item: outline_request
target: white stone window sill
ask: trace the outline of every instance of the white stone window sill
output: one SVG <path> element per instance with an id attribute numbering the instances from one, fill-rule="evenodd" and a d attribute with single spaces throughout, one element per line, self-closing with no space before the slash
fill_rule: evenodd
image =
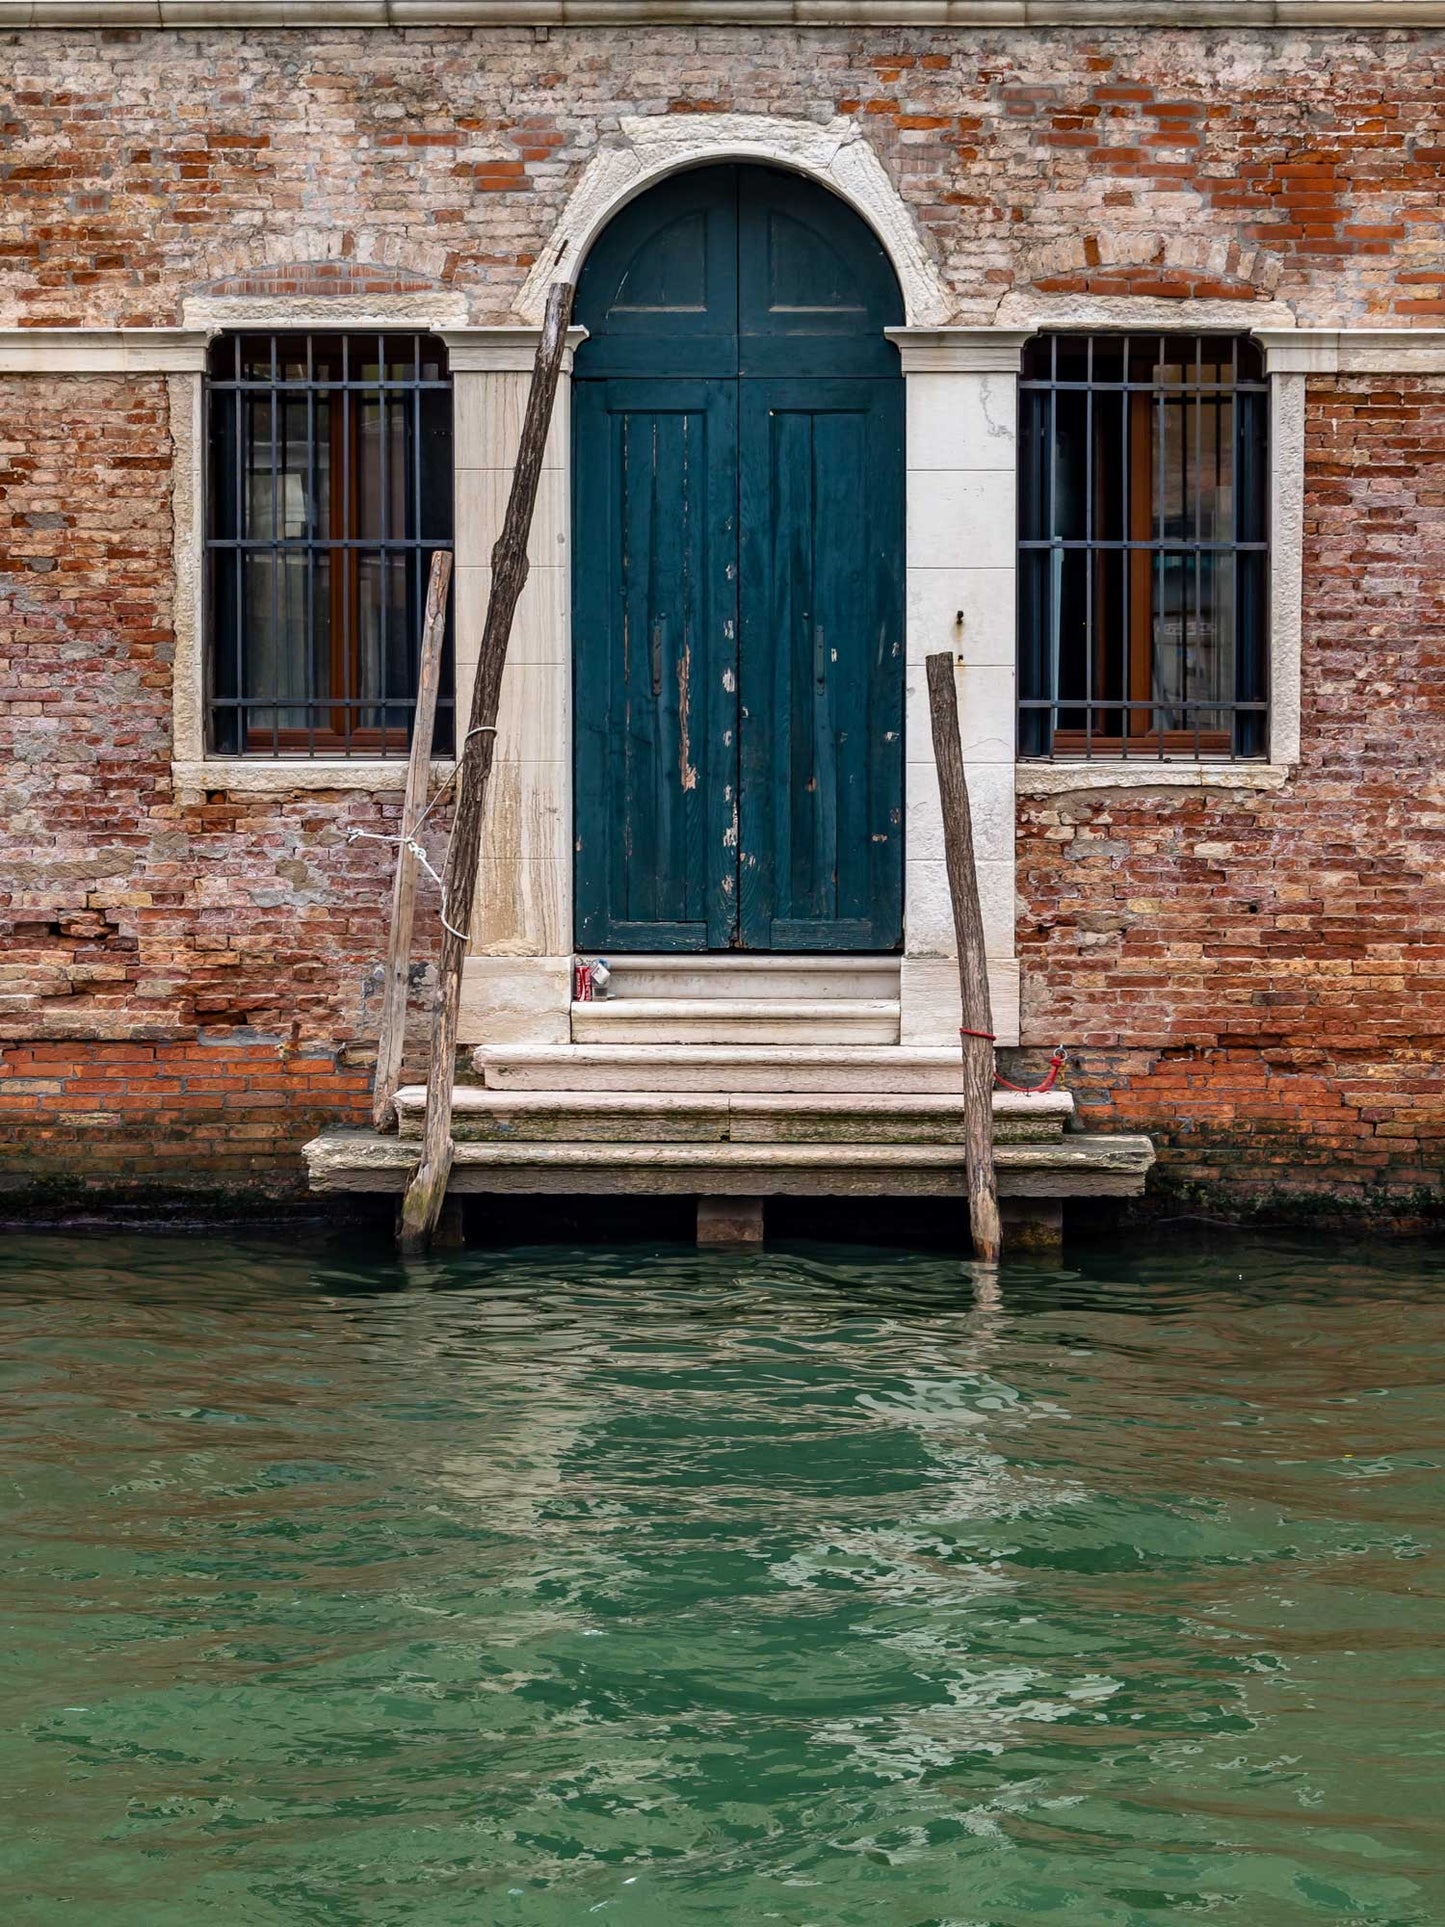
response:
<path id="1" fill-rule="evenodd" d="M 1015 787 L 1018 795 L 1049 795 L 1089 789 L 1152 788 L 1166 787 L 1247 790 L 1275 790 L 1284 786 L 1292 773 L 1292 765 L 1276 763 L 1253 763 L 1165 762 L 1140 760 L 1106 761 L 1096 759 L 1087 762 L 1021 763 L 1016 766 Z"/>
<path id="2" fill-rule="evenodd" d="M 365 760 L 361 759 L 286 758 L 266 759 L 248 757 L 172 761 L 172 783 L 176 790 L 220 790 L 235 794 L 284 794 L 313 790 L 403 791 L 409 767 L 406 758 Z M 453 764 L 448 760 L 431 763 L 432 780 L 439 781 L 451 775 Z"/>

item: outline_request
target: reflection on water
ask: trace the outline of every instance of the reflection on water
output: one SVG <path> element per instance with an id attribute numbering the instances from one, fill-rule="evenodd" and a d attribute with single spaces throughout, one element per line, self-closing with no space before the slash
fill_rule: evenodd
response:
<path id="1" fill-rule="evenodd" d="M 1335 1253 L 1240 1244 L 1208 1256 L 1090 1252 L 1084 1271 L 1010 1270 L 984 1303 L 958 1264 L 914 1255 L 818 1251 L 727 1260 L 677 1252 L 519 1251 L 406 1269 L 265 1243 L 13 1238 L 0 1255 L 8 1503 L 0 1895 L 6 1921 L 137 1927 L 287 1923 L 710 1922 L 977 1927 L 1049 1917 L 1091 1927 L 1213 1915 L 1245 1923 L 1445 1921 L 1445 1848 L 1439 1816 L 1445 1262 L 1418 1251 L 1358 1262 Z"/>

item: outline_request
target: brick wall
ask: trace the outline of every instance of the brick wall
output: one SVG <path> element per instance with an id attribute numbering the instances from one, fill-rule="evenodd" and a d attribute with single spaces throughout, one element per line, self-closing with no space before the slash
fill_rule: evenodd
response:
<path id="1" fill-rule="evenodd" d="M 0 1173 L 42 1198 L 91 1190 L 117 1199 L 137 1190 L 202 1195 L 211 1201 L 235 1197 L 286 1198 L 298 1192 L 298 1145 L 328 1124 L 367 1122 L 370 1076 L 342 1050 L 286 1041 L 244 1028 L 203 1027 L 181 1041 L 50 1041 L 36 1037 L 0 1045 L 0 1144 L 11 1152 Z"/>
<path id="2" fill-rule="evenodd" d="M 5 192 L 0 209 L 0 321 L 174 323 L 184 294 L 267 267 L 343 260 L 438 279 L 468 294 L 476 321 L 506 320 L 513 294 L 548 238 L 579 172 L 621 115 L 733 111 L 861 121 L 955 290 L 960 318 L 986 319 L 1009 292 L 1024 287 L 1288 300 L 1304 323 L 1445 313 L 1440 166 L 1445 153 L 1445 39 L 1436 33 L 806 31 L 660 28 L 638 31 L 170 32 L 0 33 L 0 57 L 12 81 L 0 124 Z"/>
<path id="3" fill-rule="evenodd" d="M 352 792 L 179 801 L 171 788 L 172 530 L 170 500 L 171 444 L 163 379 L 72 378 L 0 380 L 0 1065 L 0 1146 L 8 1172 L 118 1187 L 152 1172 L 168 1184 L 253 1183 L 295 1188 L 297 1147 L 322 1121 L 364 1111 L 366 1078 L 346 1047 L 364 1033 L 389 902 L 390 854 L 381 843 L 347 840 L 348 829 L 394 830 L 399 799 Z"/>
<path id="4" fill-rule="evenodd" d="M 1409 1215 L 1427 1194 L 1445 1194 L 1445 766 L 1445 382 L 1373 379 L 1310 383 L 1307 434 L 1302 767 L 1279 792 L 1099 791 L 1021 802 L 1019 835 L 1020 946 L 1027 1042 L 1077 1041 L 1076 1086 L 1086 1114 L 1155 1132 L 1161 1153 L 1160 1191 L 1198 1191 L 1245 1210 L 1333 1197 Z"/>

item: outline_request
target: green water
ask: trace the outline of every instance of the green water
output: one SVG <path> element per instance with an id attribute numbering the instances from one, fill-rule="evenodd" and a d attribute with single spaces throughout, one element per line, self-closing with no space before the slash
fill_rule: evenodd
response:
<path id="1" fill-rule="evenodd" d="M 1070 1270 L 1006 1269 L 996 1301 L 979 1303 L 961 1266 L 933 1256 L 810 1249 L 729 1261 L 673 1250 L 484 1252 L 409 1270 L 317 1246 L 92 1237 L 11 1239 L 0 1250 L 6 1488 L 0 1920 L 127 1927 L 621 1923 L 935 1923 L 1444 1922 L 1445 1257 L 1259 1245 L 1091 1250 Z"/>

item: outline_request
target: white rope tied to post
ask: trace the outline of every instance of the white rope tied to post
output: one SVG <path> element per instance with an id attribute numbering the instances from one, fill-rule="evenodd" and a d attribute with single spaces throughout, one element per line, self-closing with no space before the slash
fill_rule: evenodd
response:
<path id="1" fill-rule="evenodd" d="M 438 888 L 440 900 L 439 910 L 440 920 L 445 930 L 462 942 L 469 942 L 469 933 L 459 929 L 449 921 L 447 894 L 443 879 L 432 866 L 427 853 L 417 839 L 431 812 L 440 804 L 459 774 L 467 745 L 473 736 L 497 731 L 496 724 L 484 724 L 468 730 L 451 772 L 444 778 L 435 795 L 418 818 L 412 835 L 404 838 L 371 831 L 358 826 L 348 828 L 345 841 L 370 840 L 386 844 L 399 851 L 404 848 L 414 857 L 420 867 Z"/>

